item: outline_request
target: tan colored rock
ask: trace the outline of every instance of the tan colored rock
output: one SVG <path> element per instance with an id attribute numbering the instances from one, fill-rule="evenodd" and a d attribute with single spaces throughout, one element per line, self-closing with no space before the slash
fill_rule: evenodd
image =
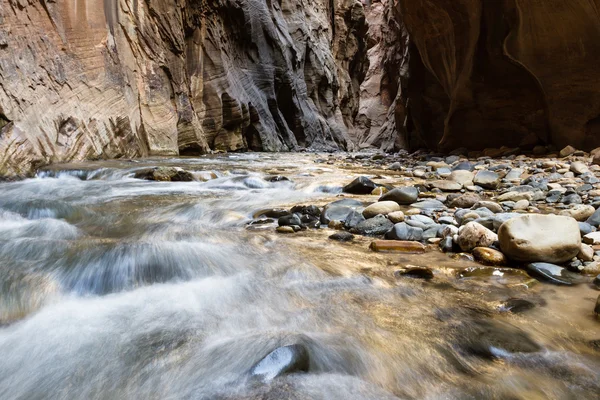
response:
<path id="1" fill-rule="evenodd" d="M 459 183 L 462 185 L 472 184 L 474 177 L 475 176 L 473 172 L 465 170 L 455 170 L 457 171 L 452 171 L 452 172 L 449 178 L 451 180 Z"/>
<path id="2" fill-rule="evenodd" d="M 278 233 L 287 234 L 295 233 L 295 230 L 290 226 L 280 226 L 276 228 L 276 230 Z"/>
<path id="3" fill-rule="evenodd" d="M 376 188 L 371 192 L 371 196 L 372 195 L 380 196 L 388 192 L 388 189 L 382 186 Z"/>
<path id="4" fill-rule="evenodd" d="M 594 206 L 582 204 L 578 204 L 569 209 L 561 211 L 559 214 L 564 216 L 568 216 L 573 218 L 580 222 L 585 221 L 594 214 L 595 210 Z"/>
<path id="5" fill-rule="evenodd" d="M 585 174 L 583 173 L 589 172 L 589 170 L 588 166 L 584 163 L 580 161 L 575 161 L 571 163 L 570 167 L 570 171 L 578 175 Z"/>
<path id="6" fill-rule="evenodd" d="M 389 213 L 387 216 L 389 220 L 395 224 L 398 223 L 402 222 L 405 220 L 405 216 L 403 212 L 401 211 L 396 211 Z"/>
<path id="7" fill-rule="evenodd" d="M 365 218 L 372 218 L 378 215 L 387 215 L 393 212 L 400 211 L 400 207 L 397 202 L 391 201 L 380 201 L 370 205 L 364 209 L 362 213 Z"/>
<path id="8" fill-rule="evenodd" d="M 560 263 L 567 261 L 576 256 L 580 250 L 581 238 L 577 221 L 570 217 L 552 215 L 531 214 L 511 219 L 503 223 L 498 230 L 498 236 L 502 252 L 512 260 L 524 262 L 537 262 Z"/>
<path id="9" fill-rule="evenodd" d="M 482 264 L 488 266 L 494 266 L 507 265 L 508 261 L 502 252 L 491 248 L 485 247 L 477 247 L 473 249 L 473 255 L 476 260 Z"/>
<path id="10" fill-rule="evenodd" d="M 490 247 L 498 238 L 496 234 L 479 223 L 473 221 L 466 224 L 459 232 L 458 239 L 458 243 L 462 250 L 467 252 L 472 250 L 477 247 Z"/>
<path id="11" fill-rule="evenodd" d="M 585 261 L 592 261 L 594 256 L 594 251 L 591 246 L 590 246 L 586 244 L 582 243 L 580 247 L 580 250 L 577 256 L 580 260 Z"/>
<path id="12" fill-rule="evenodd" d="M 406 253 L 424 253 L 426 249 L 424 245 L 418 242 L 412 241 L 383 240 L 373 241 L 370 245 L 370 250 L 377 252 L 383 252 Z"/>
<path id="13" fill-rule="evenodd" d="M 559 156 L 564 158 L 569 156 L 576 152 L 576 150 L 573 146 L 567 145 L 559 152 Z"/>
<path id="14" fill-rule="evenodd" d="M 600 231 L 595 231 L 597 232 L 592 232 L 587 234 L 583 236 L 583 242 L 590 245 L 600 245 Z"/>
<path id="15" fill-rule="evenodd" d="M 431 182 L 432 187 L 439 189 L 443 191 L 452 192 L 460 191 L 462 188 L 462 184 L 449 180 L 439 180 Z"/>

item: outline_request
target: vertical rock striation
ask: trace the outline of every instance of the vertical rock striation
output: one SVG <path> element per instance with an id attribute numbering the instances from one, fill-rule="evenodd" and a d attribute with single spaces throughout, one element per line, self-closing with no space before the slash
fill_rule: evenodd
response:
<path id="1" fill-rule="evenodd" d="M 4 0 L 0 5 L 0 176 L 29 174 L 37 165 L 61 161 L 154 155 L 193 155 L 215 150 L 253 150 L 284 151 L 302 148 L 345 149 L 353 147 L 348 133 L 358 110 L 359 87 L 366 70 L 366 52 L 362 38 L 367 30 L 362 4 L 353 0 L 169 0 L 84 0 L 57 2 L 46 0 Z"/>

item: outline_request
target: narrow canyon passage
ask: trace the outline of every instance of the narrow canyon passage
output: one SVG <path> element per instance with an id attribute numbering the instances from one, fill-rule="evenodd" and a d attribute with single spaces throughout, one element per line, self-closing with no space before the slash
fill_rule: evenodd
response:
<path id="1" fill-rule="evenodd" d="M 357 176 L 367 173 L 381 185 L 405 186 L 412 178 L 343 155 L 245 153 L 194 158 L 109 161 L 59 165 L 41 170 L 35 178 L 0 184 L 0 254 L 2 290 L 0 294 L 0 399 L 337 399 L 532 398 L 593 399 L 600 391 L 599 327 L 591 312 L 597 293 L 587 284 L 574 287 L 549 285 L 535 281 L 521 269 L 484 266 L 466 258 L 452 258 L 433 247 L 424 254 L 375 253 L 368 248 L 373 238 L 358 235 L 351 244 L 327 239 L 335 230 L 325 226 L 288 235 L 275 232 L 278 218 L 265 217 L 299 205 L 322 207 L 336 200 L 374 202 L 379 196 L 342 194 L 342 187 Z M 163 182 L 138 179 L 151 167 L 181 167 L 192 174 L 192 182 Z M 276 377 L 278 360 L 264 365 L 265 356 L 280 348 L 290 349 L 297 361 L 289 372 Z M 400 274 L 406 268 L 427 268 L 433 276 Z"/>

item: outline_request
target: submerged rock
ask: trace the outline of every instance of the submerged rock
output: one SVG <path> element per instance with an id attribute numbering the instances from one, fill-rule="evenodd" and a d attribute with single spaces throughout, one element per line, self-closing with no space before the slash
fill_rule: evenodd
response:
<path id="1" fill-rule="evenodd" d="M 308 351 L 303 345 L 297 344 L 277 348 L 256 364 L 250 371 L 250 375 L 266 382 L 270 381 L 285 374 L 304 372 L 309 372 L 310 360 Z"/>
<path id="2" fill-rule="evenodd" d="M 511 298 L 499 304 L 499 310 L 503 312 L 520 313 L 534 308 L 535 304 L 527 300 L 516 298 Z"/>
<path id="3" fill-rule="evenodd" d="M 562 267 L 549 263 L 540 262 L 536 263 L 531 263 L 526 265 L 524 269 L 530 275 L 540 280 L 559 285 L 576 285 L 584 282 L 584 279 L 580 275 L 573 273 Z"/>
<path id="4" fill-rule="evenodd" d="M 412 266 L 408 266 L 400 270 L 395 271 L 393 275 L 397 278 L 404 277 L 416 278 L 421 279 L 430 280 L 434 278 L 434 274 L 432 270 L 428 268 L 424 267 Z"/>
<path id="5" fill-rule="evenodd" d="M 409 241 L 385 240 L 378 240 L 374 241 L 370 244 L 370 250 L 377 252 L 388 252 L 411 253 L 425 253 L 425 246 L 419 242 Z"/>
<path id="6" fill-rule="evenodd" d="M 139 179 L 158 181 L 187 182 L 194 181 L 193 176 L 191 172 L 182 169 L 178 167 L 157 167 L 155 168 L 147 169 L 135 172 L 134 178 Z"/>
<path id="7" fill-rule="evenodd" d="M 351 241 L 354 239 L 354 235 L 348 232 L 342 231 L 343 232 L 338 232 L 329 236 L 329 239 L 342 242 L 346 242 Z"/>
<path id="8" fill-rule="evenodd" d="M 509 220 L 502 224 L 497 232 L 502 252 L 510 258 L 516 261 L 527 262 L 533 262 L 540 261 L 554 263 L 560 263 L 568 261 L 579 253 L 581 241 L 579 226 L 576 220 L 570 217 L 551 215 L 530 214 Z"/>

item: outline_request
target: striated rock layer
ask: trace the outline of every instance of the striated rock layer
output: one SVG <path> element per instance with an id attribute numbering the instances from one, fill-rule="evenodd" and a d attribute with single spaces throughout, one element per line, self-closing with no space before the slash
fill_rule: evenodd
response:
<path id="1" fill-rule="evenodd" d="M 422 146 L 450 150 L 461 147 L 476 149 L 502 146 L 530 148 L 537 144 L 552 144 L 559 148 L 569 144 L 585 150 L 600 146 L 600 71 L 597 67 L 600 60 L 600 0 L 389 0 L 386 12 L 392 16 L 387 37 L 394 41 L 384 47 L 394 50 L 395 55 L 384 60 L 389 79 L 383 83 L 389 93 L 398 93 L 393 108 L 396 130 L 388 131 L 383 130 L 371 141 L 386 149 L 397 148 L 397 142 L 413 148 Z M 403 39 L 407 34 L 410 39 L 408 43 Z"/>
<path id="2" fill-rule="evenodd" d="M 359 88 L 367 69 L 366 50 L 363 39 L 367 29 L 362 3 L 353 0 L 85 0 L 56 2 L 47 0 L 3 0 L 0 4 L 0 175 L 26 175 L 40 164 L 74 160 L 155 155 L 191 155 L 216 150 L 253 150 L 284 151 L 308 147 L 320 149 L 347 149 L 353 147 L 349 135 L 358 108 Z"/>

